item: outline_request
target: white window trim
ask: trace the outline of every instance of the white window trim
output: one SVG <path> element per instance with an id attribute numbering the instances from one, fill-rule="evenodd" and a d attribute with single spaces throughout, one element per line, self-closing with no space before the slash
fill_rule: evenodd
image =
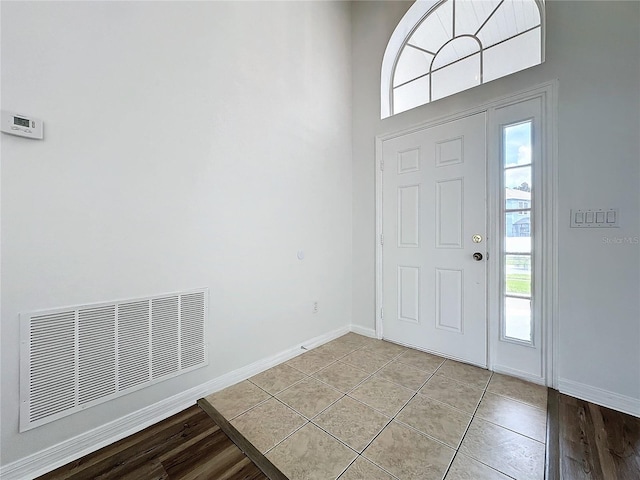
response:
<path id="1" fill-rule="evenodd" d="M 379 240 L 382 234 L 382 185 L 383 175 L 380 167 L 383 156 L 382 149 L 383 142 L 390 139 L 481 112 L 487 112 L 500 107 L 538 97 L 542 97 L 545 140 L 542 147 L 545 160 L 542 166 L 540 182 L 544 187 L 540 193 L 541 199 L 542 250 L 544 254 L 541 267 L 541 305 L 542 339 L 544 346 L 542 357 L 543 367 L 543 379 L 529 379 L 556 389 L 558 388 L 558 293 L 558 229 L 557 200 L 558 196 L 557 163 L 558 150 L 557 137 L 557 101 L 558 81 L 554 80 L 513 94 L 504 96 L 472 108 L 441 117 L 398 131 L 376 136 L 376 298 L 375 329 L 377 338 L 384 338 L 382 318 L 383 296 L 382 286 L 383 282 L 382 274 L 383 250 Z M 488 280 L 487 284 L 488 298 L 488 369 L 496 370 L 495 353 L 496 344 L 499 340 L 499 322 L 494 321 L 499 317 L 499 296 L 490 294 L 499 288 L 500 276 L 499 263 L 491 255 L 488 260 Z M 488 207 L 489 221 L 489 232 L 498 232 L 499 226 L 495 223 L 501 221 L 497 216 L 499 191 L 490 196 Z M 489 252 L 500 252 L 499 237 L 487 238 Z M 498 175 L 496 162 L 489 162 L 488 177 Z M 495 189 L 495 185 L 489 184 L 489 188 Z"/>
<path id="2" fill-rule="evenodd" d="M 441 4 L 445 0 L 417 0 L 408 10 L 399 22 L 391 36 L 384 53 L 381 71 L 381 89 L 380 93 L 381 105 L 381 119 L 389 117 L 393 115 L 392 106 L 393 75 L 395 70 L 395 66 L 404 45 L 408 39 L 418 27 L 423 19 Z M 544 4 L 545 0 L 533 0 L 538 4 L 540 13 L 541 43 L 541 63 L 544 63 L 546 47 L 545 40 L 545 29 L 546 21 Z"/>
<path id="3" fill-rule="evenodd" d="M 501 116 L 496 113 L 501 107 L 515 106 L 528 100 L 540 99 L 540 112 L 537 120 L 540 124 L 539 138 L 540 144 L 540 160 L 532 165 L 533 182 L 537 191 L 532 222 L 540 226 L 533 238 L 532 247 L 534 276 L 532 314 L 540 326 L 539 336 L 535 337 L 529 347 L 541 349 L 541 363 L 536 373 L 526 373 L 508 360 L 510 355 L 516 355 L 514 348 L 521 342 L 504 336 L 502 318 L 503 301 L 502 238 L 501 219 L 499 215 L 490 216 L 489 231 L 499 233 L 487 242 L 497 261 L 489 263 L 489 283 L 495 289 L 489 291 L 488 310 L 490 340 L 489 345 L 490 369 L 496 372 L 519 377 L 529 381 L 557 388 L 557 297 L 557 176 L 556 169 L 557 147 L 556 127 L 557 111 L 557 81 L 534 95 L 519 96 L 495 106 L 489 113 L 488 132 L 489 158 L 501 158 L 501 122 L 497 119 Z M 501 212 L 502 163 L 493 161 L 488 164 L 489 192 L 489 212 Z M 522 342 L 521 346 L 527 348 L 527 343 Z"/>
<path id="4" fill-rule="evenodd" d="M 499 156 L 491 159 L 500 158 L 500 172 L 498 178 L 490 177 L 490 184 L 496 182 L 499 192 L 499 210 L 495 212 L 499 226 L 499 248 L 496 252 L 500 257 L 495 259 L 499 266 L 500 277 L 498 283 L 500 290 L 500 341 L 512 343 L 517 345 L 534 347 L 541 344 L 541 340 L 535 335 L 536 325 L 540 321 L 538 317 L 537 299 L 534 297 L 539 283 L 538 261 L 536 249 L 539 244 L 537 232 L 530 230 L 531 246 L 528 256 L 530 257 L 531 267 L 533 273 L 531 287 L 532 291 L 529 297 L 531 304 L 530 341 L 507 336 L 506 331 L 506 325 L 505 302 L 507 295 L 505 288 L 505 258 L 507 254 L 505 246 L 506 228 L 505 215 L 506 211 L 504 197 L 504 127 L 530 122 L 532 126 L 532 136 L 541 135 L 536 130 L 536 121 L 544 121 L 539 118 L 524 118 L 504 125 L 499 125 L 495 133 L 490 127 L 488 143 L 498 144 Z M 538 174 L 540 169 L 538 152 L 533 152 L 531 164 L 525 165 L 514 164 L 511 168 L 531 168 L 531 199 L 529 207 L 522 207 L 523 201 L 518 202 L 519 208 L 529 208 L 530 220 L 534 225 L 538 221 L 539 199 L 536 191 Z M 500 133 L 499 140 L 490 136 L 496 133 Z M 496 191 L 491 191 L 492 195 Z"/>

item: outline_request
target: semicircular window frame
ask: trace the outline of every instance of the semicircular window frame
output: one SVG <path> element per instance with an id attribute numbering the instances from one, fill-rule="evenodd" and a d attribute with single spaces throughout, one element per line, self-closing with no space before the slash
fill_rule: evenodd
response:
<path id="1" fill-rule="evenodd" d="M 543 0 L 417 0 L 406 13 L 394 31 L 384 54 L 381 75 L 381 118 L 385 118 L 531 67 L 543 63 L 545 54 L 545 8 Z"/>

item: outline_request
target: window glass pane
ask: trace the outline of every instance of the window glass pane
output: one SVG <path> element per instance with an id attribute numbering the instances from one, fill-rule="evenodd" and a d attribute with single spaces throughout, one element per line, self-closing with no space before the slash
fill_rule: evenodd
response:
<path id="1" fill-rule="evenodd" d="M 529 211 L 521 212 L 507 212 L 505 215 L 505 253 L 531 253 L 531 220 Z"/>
<path id="2" fill-rule="evenodd" d="M 432 101 L 473 87 L 480 84 L 480 53 L 470 57 L 450 65 L 442 69 L 432 73 L 433 80 L 432 91 Z"/>
<path id="3" fill-rule="evenodd" d="M 505 293 L 531 298 L 531 255 L 505 255 Z"/>
<path id="4" fill-rule="evenodd" d="M 422 21 L 407 20 L 399 24 L 390 41 L 383 61 L 382 110 L 382 116 L 392 115 L 468 89 L 541 63 L 543 56 L 543 31 L 541 10 L 545 4 L 534 0 L 442 0 L 434 7 L 429 2 L 416 2 L 410 9 L 427 3 L 431 6 L 421 10 Z M 390 105 L 395 97 L 393 89 L 426 73 L 431 75 L 432 90 L 427 99 L 421 91 L 415 98 L 410 98 L 411 87 L 398 94 L 397 109 Z M 413 32 L 407 40 L 400 40 L 400 32 Z M 467 56 L 474 59 L 465 66 L 457 64 Z M 480 57 L 474 57 L 477 50 Z M 458 67 L 449 69 L 453 64 Z"/>
<path id="5" fill-rule="evenodd" d="M 408 43 L 434 53 L 438 51 L 445 43 L 453 38 L 453 16 L 452 1 L 448 0 L 442 4 L 434 11 L 428 15 L 416 30 L 409 40 Z"/>
<path id="6" fill-rule="evenodd" d="M 529 342 L 532 342 L 531 329 L 531 300 L 524 298 L 505 297 L 505 336 L 511 338 Z"/>
<path id="7" fill-rule="evenodd" d="M 427 53 L 407 45 L 403 50 L 397 64 L 394 76 L 393 84 L 396 86 L 414 79 L 429 72 L 430 64 L 434 56 Z"/>
<path id="8" fill-rule="evenodd" d="M 483 64 L 483 82 L 488 82 L 495 79 L 503 77 L 541 63 L 541 28 L 536 29 L 489 48 L 484 51 Z"/>
<path id="9" fill-rule="evenodd" d="M 531 305 L 532 283 L 532 259 L 531 255 L 532 237 L 531 213 L 532 205 L 531 187 L 532 183 L 532 121 L 527 121 L 506 126 L 502 128 L 504 180 L 504 211 L 503 215 L 504 241 L 504 266 L 503 277 L 505 297 L 503 324 L 505 337 L 528 342 L 532 341 L 532 318 Z"/>
<path id="10" fill-rule="evenodd" d="M 532 124 L 531 121 L 504 127 L 503 132 L 504 164 L 506 167 L 518 165 L 525 165 L 531 163 L 531 138 Z"/>
<path id="11" fill-rule="evenodd" d="M 486 0 L 482 1 L 464 0 L 456 0 L 456 35 L 470 34 L 475 35 L 478 30 L 486 20 L 494 9 L 499 5 L 501 0 Z"/>
<path id="12" fill-rule="evenodd" d="M 468 37 L 460 37 L 462 38 L 457 38 L 446 45 L 438 53 L 433 62 L 432 69 L 437 69 L 445 66 L 467 56 L 479 51 L 480 47 L 479 43 L 475 39 Z"/>
<path id="13" fill-rule="evenodd" d="M 394 89 L 394 94 L 393 113 L 396 114 L 415 107 L 429 102 L 429 76 L 427 75 L 404 85 Z"/>
<path id="14" fill-rule="evenodd" d="M 540 25 L 540 18 L 538 8 L 534 1 L 528 0 L 506 0 L 496 11 L 478 33 L 478 36 L 485 48 L 537 26 Z"/>
<path id="15" fill-rule="evenodd" d="M 527 166 L 504 170 L 504 181 L 505 189 L 504 193 L 505 199 L 505 209 L 526 209 L 531 207 L 531 167 Z"/>
<path id="16" fill-rule="evenodd" d="M 505 213 L 505 243 L 504 247 L 506 253 L 531 253 L 531 218 L 530 211 L 519 212 L 519 211 Z"/>
<path id="17" fill-rule="evenodd" d="M 517 32 L 522 32 L 541 23 L 540 12 L 535 2 L 528 0 L 508 0 L 504 3 L 507 10 L 506 14 L 507 18 L 513 18 L 517 27 Z"/>

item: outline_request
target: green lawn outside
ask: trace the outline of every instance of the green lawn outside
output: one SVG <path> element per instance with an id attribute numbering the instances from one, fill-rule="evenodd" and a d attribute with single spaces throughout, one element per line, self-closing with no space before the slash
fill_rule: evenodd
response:
<path id="1" fill-rule="evenodd" d="M 531 293 L 531 274 L 524 274 L 508 273 L 506 276 L 506 287 L 507 293 L 530 295 Z"/>

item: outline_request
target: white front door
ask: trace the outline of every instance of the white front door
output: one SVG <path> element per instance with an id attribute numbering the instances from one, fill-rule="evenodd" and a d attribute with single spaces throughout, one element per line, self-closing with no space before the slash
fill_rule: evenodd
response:
<path id="1" fill-rule="evenodd" d="M 486 275 L 486 113 L 479 113 L 474 115 L 386 140 L 382 144 L 383 167 L 382 178 L 382 260 L 383 338 L 482 366 L 487 366 Z"/>

